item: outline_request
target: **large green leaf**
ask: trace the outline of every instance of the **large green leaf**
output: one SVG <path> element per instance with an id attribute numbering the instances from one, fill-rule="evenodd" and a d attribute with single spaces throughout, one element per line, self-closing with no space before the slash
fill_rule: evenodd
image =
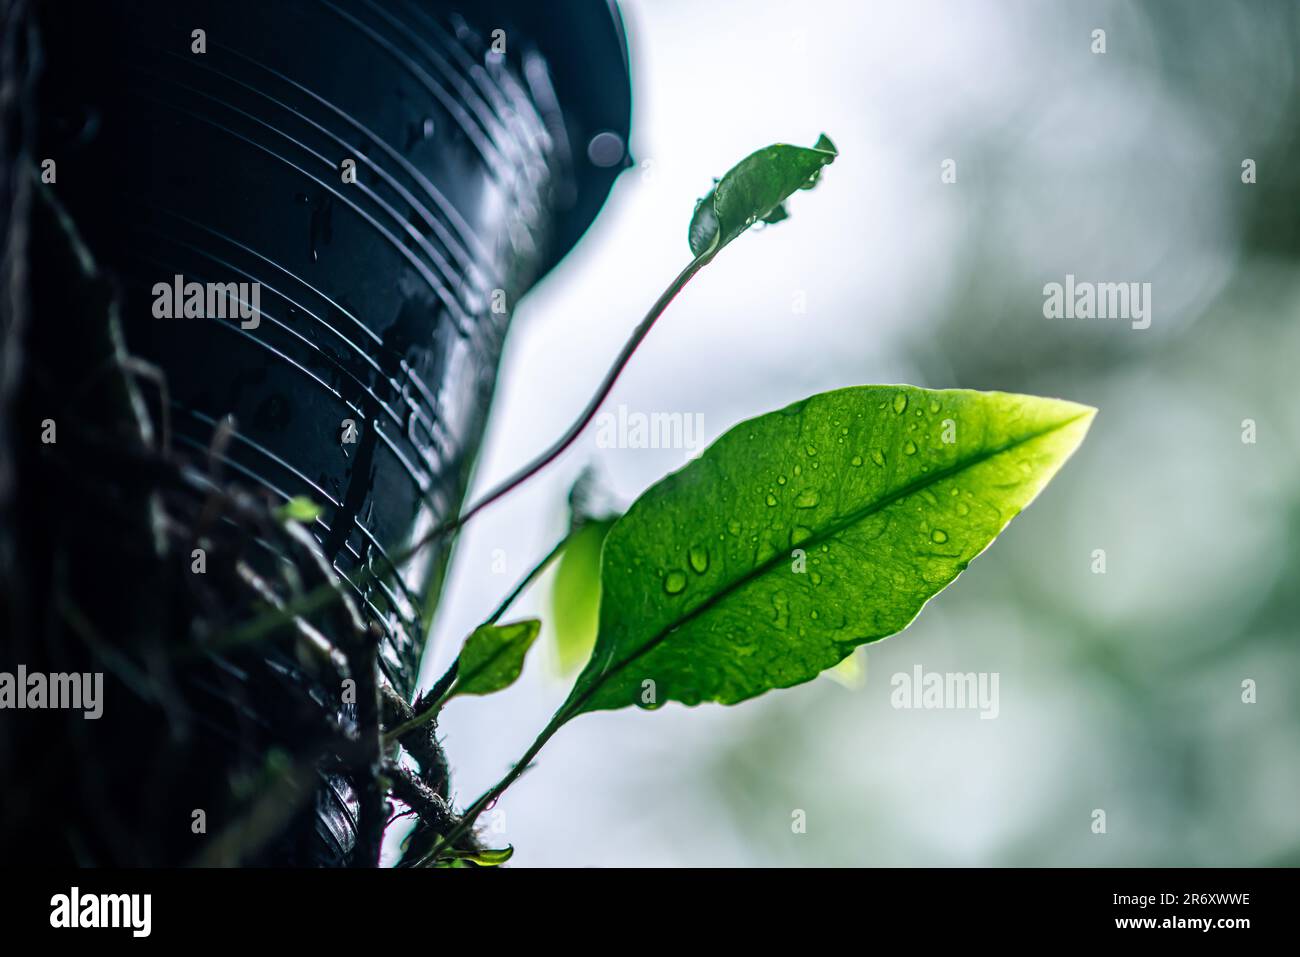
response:
<path id="1" fill-rule="evenodd" d="M 466 641 L 459 655 L 456 679 L 447 699 L 463 694 L 484 695 L 501 690 L 514 682 L 520 675 L 526 653 L 538 634 L 540 623 L 538 619 L 528 619 L 504 625 L 486 624 L 476 629 Z"/>
<path id="2" fill-rule="evenodd" d="M 738 702 L 770 690 L 808 681 L 864 644 L 898 633 L 916 616 L 927 600 L 951 582 L 1042 489 L 1082 440 L 1096 410 L 1072 402 L 1003 393 L 932 391 L 904 386 L 862 386 L 826 393 L 741 424 L 724 435 L 697 459 L 648 490 L 613 527 L 604 542 L 599 636 L 592 656 L 559 716 L 637 704 Z"/>
<path id="3" fill-rule="evenodd" d="M 773 223 L 788 218 L 783 202 L 797 190 L 812 188 L 817 182 L 823 167 L 834 161 L 837 155 L 836 147 L 826 135 L 822 134 L 813 148 L 776 144 L 750 154 L 725 174 L 696 206 L 689 228 L 689 244 L 694 255 L 714 254 L 758 221 Z"/>

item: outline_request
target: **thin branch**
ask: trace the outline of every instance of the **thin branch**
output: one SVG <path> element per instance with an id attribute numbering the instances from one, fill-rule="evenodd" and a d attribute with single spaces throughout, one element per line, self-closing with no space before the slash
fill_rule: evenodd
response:
<path id="1" fill-rule="evenodd" d="M 417 814 L 421 821 L 441 836 L 458 826 L 459 820 L 443 798 L 435 792 L 422 780 L 409 769 L 393 762 L 385 762 L 384 773 L 391 781 L 394 796 L 406 804 Z"/>
<path id="2" fill-rule="evenodd" d="M 436 717 L 453 685 L 459 669 L 459 654 L 444 674 L 427 694 L 421 697 L 414 710 L 419 713 L 385 734 L 384 742 L 387 747 L 402 738 L 406 733 L 419 727 Z M 561 553 L 568 539 L 565 535 L 553 547 L 523 578 L 480 627 L 496 624 L 512 604 L 545 570 Z"/>
<path id="3" fill-rule="evenodd" d="M 571 716 L 571 709 L 562 709 L 553 718 L 521 758 L 495 786 L 485 793 L 466 810 L 457 825 L 435 845 L 420 863 L 433 862 L 445 849 L 454 847 L 456 841 L 471 829 L 478 816 L 498 799 L 510 785 L 524 773 L 541 750 L 550 739 Z"/>
<path id="4" fill-rule="evenodd" d="M 712 259 L 716 252 L 711 250 L 690 262 L 661 295 L 630 336 L 586 407 L 563 435 L 535 459 L 487 493 L 452 520 L 434 528 L 415 544 L 407 555 L 397 558 L 398 563 L 406 560 L 426 545 L 460 528 L 481 511 L 521 485 L 565 452 L 577 439 L 594 418 L 637 349 L 666 309 L 697 272 Z"/>
<path id="5" fill-rule="evenodd" d="M 566 535 L 559 540 L 552 548 L 527 574 L 484 622 L 483 625 L 494 625 L 505 613 L 514 602 L 546 569 L 561 553 L 570 536 Z"/>

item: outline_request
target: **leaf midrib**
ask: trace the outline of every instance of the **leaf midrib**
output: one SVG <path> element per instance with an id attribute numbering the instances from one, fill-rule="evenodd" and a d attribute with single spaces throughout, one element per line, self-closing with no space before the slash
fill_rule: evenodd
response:
<path id="1" fill-rule="evenodd" d="M 1061 430 L 1093 414 L 1094 410 L 1089 410 L 1054 425 L 921 478 L 825 527 L 798 544 L 814 546 L 902 499 L 998 456 Z M 582 707 L 608 679 L 660 645 L 674 632 L 737 591 L 784 562 L 786 557 L 778 553 L 722 588 L 651 637 L 644 645 L 625 659 L 600 673 L 599 680 L 575 700 L 572 706 L 564 709 L 571 716 L 576 716 Z"/>

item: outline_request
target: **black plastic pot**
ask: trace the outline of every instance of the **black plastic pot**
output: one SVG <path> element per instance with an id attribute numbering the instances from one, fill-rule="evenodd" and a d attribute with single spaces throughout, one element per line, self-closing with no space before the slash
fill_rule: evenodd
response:
<path id="1" fill-rule="evenodd" d="M 130 348 L 157 363 L 168 376 L 176 441 L 205 450 L 220 417 L 233 416 L 239 428 L 229 451 L 229 468 L 284 498 L 304 494 L 327 506 L 319 529 L 329 557 L 342 569 L 385 562 L 416 530 L 449 516 L 461 498 L 487 408 L 509 312 L 518 298 L 585 227 L 624 160 L 629 102 L 619 23 L 602 2 L 550 5 L 543 19 L 534 4 L 474 4 L 471 22 L 451 12 L 458 4 L 404 2 L 216 2 L 105 3 L 54 19 L 47 69 L 62 98 L 69 141 L 47 145 L 58 158 L 58 190 L 97 254 L 125 283 L 124 325 Z M 407 691 L 418 663 L 420 597 L 437 578 L 441 565 L 438 552 L 389 593 L 369 595 L 372 612 L 390 626 L 384 660 L 390 679 Z M 177 276 L 202 283 L 260 283 L 260 323 L 246 330 L 237 319 L 155 319 L 152 288 Z M 356 183 L 344 182 L 343 161 L 355 163 Z M 505 44 L 505 56 L 490 52 L 495 30 Z M 200 29 L 207 52 L 193 52 Z"/>
<path id="2" fill-rule="evenodd" d="M 226 476 L 281 500 L 305 495 L 326 507 L 313 529 L 337 570 L 389 572 L 389 557 L 459 509 L 482 432 L 509 317 L 519 297 L 566 252 L 589 225 L 626 159 L 631 94 L 618 11 L 604 1 L 446 3 L 433 0 L 194 0 L 116 0 L 91 4 L 48 3 L 41 8 L 40 156 L 57 160 L 55 191 L 100 263 L 119 282 L 127 346 L 163 371 L 172 443 L 205 462 L 221 419 L 233 417 L 235 437 L 217 453 Z M 440 583 L 449 543 L 442 543 L 388 584 L 369 586 L 359 597 L 367 618 L 384 629 L 379 658 L 389 682 L 409 698 L 423 645 L 426 599 Z M 257 319 L 158 317 L 154 304 L 179 275 L 183 282 L 258 284 Z M 346 779 L 326 775 L 309 849 L 291 852 L 290 862 L 340 863 L 348 859 L 355 832 L 355 801 Z"/>

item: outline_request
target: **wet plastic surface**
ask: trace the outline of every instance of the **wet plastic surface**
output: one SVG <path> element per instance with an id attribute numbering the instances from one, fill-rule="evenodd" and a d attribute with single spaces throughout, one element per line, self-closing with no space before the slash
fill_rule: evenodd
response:
<path id="1" fill-rule="evenodd" d="M 477 33 L 457 16 L 432 13 L 425 3 L 125 4 L 117 27 L 124 42 L 85 109 L 80 146 L 60 164 L 70 208 L 126 284 L 126 330 L 131 347 L 167 371 L 178 441 L 204 450 L 221 415 L 234 415 L 239 431 L 229 453 L 229 468 L 285 498 L 303 493 L 327 506 L 319 531 L 331 557 L 343 571 L 364 564 L 385 568 L 388 554 L 405 546 L 413 529 L 448 516 L 459 501 L 484 419 L 509 310 L 545 261 L 555 192 L 573 193 L 572 174 L 537 102 L 555 101 L 540 56 L 524 54 L 515 70 L 508 52 L 528 40 L 505 32 L 506 58 L 490 53 L 491 32 Z M 260 283 L 260 325 L 244 330 L 238 320 L 154 319 L 151 289 L 177 275 L 188 281 Z M 438 579 L 437 555 L 396 586 L 367 594 L 372 613 L 389 626 L 384 661 L 390 678 L 405 691 L 417 665 L 420 595 Z M 206 53 L 193 53 L 192 29 L 205 30 Z M 343 182 L 342 162 L 356 163 L 356 183 Z M 355 425 L 355 443 L 342 441 L 347 422 Z"/>

